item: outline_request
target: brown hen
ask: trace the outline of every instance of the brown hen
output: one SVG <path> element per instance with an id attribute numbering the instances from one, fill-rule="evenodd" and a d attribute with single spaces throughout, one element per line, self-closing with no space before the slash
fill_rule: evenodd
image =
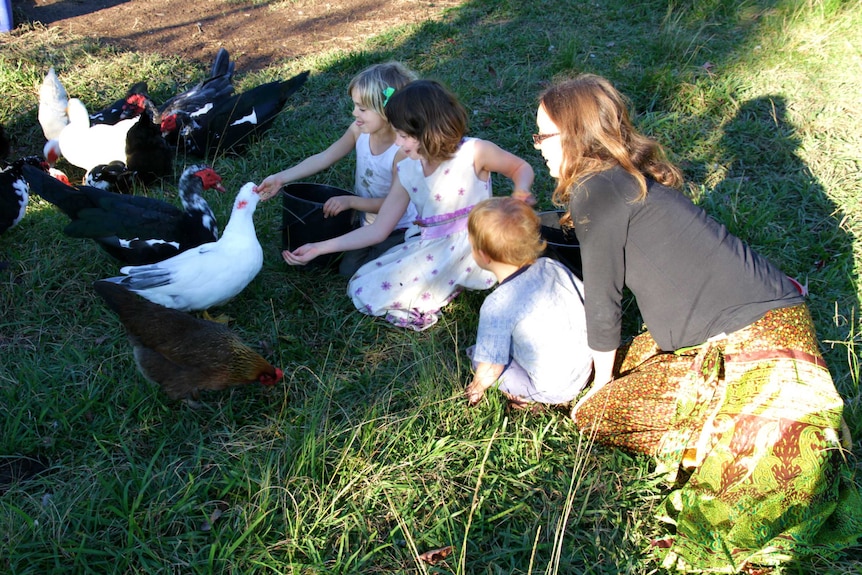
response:
<path id="1" fill-rule="evenodd" d="M 127 332 L 138 368 L 147 379 L 159 385 L 170 399 L 196 399 L 200 390 L 219 390 L 256 381 L 266 385 L 273 385 L 283 377 L 282 370 L 273 366 L 245 344 L 231 331 L 223 325 L 197 318 L 187 313 L 167 308 L 146 300 L 117 284 L 104 281 L 95 281 L 92 287 L 119 317 Z"/>

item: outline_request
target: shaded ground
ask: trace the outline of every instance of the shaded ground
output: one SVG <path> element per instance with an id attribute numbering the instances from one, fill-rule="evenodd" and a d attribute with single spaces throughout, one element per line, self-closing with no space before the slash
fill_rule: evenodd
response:
<path id="1" fill-rule="evenodd" d="M 227 48 L 239 69 L 251 71 L 267 67 L 281 60 L 339 48 L 350 49 L 366 39 L 396 25 L 413 23 L 438 18 L 446 8 L 461 4 L 463 0 L 437 0 L 433 2 L 417 0 L 288 0 L 259 2 L 231 0 L 58 0 L 12 0 L 14 22 L 37 21 L 47 26 L 58 26 L 74 34 L 99 38 L 105 43 L 129 50 L 170 55 L 180 55 L 187 59 L 209 63 L 212 56 L 221 45 Z"/>

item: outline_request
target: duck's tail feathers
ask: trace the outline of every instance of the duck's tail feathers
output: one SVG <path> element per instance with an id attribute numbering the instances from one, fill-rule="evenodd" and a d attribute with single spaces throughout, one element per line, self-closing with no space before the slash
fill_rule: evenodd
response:
<path id="1" fill-rule="evenodd" d="M 220 47 L 216 55 L 210 73 L 210 77 L 214 78 L 218 76 L 223 76 L 232 77 L 235 69 L 235 63 L 230 61 L 229 52 L 224 47 Z"/>
<path id="2" fill-rule="evenodd" d="M 310 73 L 310 71 L 306 70 L 283 82 L 281 86 L 280 95 L 285 99 L 301 88 L 307 80 Z"/>
<path id="3" fill-rule="evenodd" d="M 119 284 L 133 291 L 139 291 L 164 286 L 170 284 L 171 279 L 171 275 L 170 271 L 155 265 L 144 265 L 142 266 L 125 266 L 120 269 L 121 273 L 127 275 L 107 278 L 103 281 L 107 281 Z"/>

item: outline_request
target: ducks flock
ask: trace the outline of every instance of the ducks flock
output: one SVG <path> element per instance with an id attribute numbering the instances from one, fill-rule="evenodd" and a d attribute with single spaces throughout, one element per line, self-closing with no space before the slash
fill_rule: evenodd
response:
<path id="1" fill-rule="evenodd" d="M 122 161 L 147 184 L 158 178 L 168 175 L 174 155 L 178 153 L 205 159 L 220 153 L 241 151 L 253 137 L 260 135 L 268 129 L 288 100 L 307 80 L 309 72 L 305 71 L 287 80 L 265 83 L 237 95 L 233 82 L 235 67 L 226 49 L 221 48 L 215 56 L 209 76 L 193 87 L 170 98 L 159 106 L 149 96 L 146 82 L 140 81 L 133 84 L 124 96 L 93 115 L 89 113 L 84 103 L 78 98 L 71 98 L 52 67 L 45 76 L 39 92 L 39 121 L 46 139 L 43 151 L 46 160 L 52 165 L 62 157 L 70 164 L 89 172 L 98 166 Z"/>
<path id="2" fill-rule="evenodd" d="M 122 265 L 120 275 L 100 280 L 98 292 L 119 317 L 136 345 L 128 314 L 153 315 L 154 306 L 171 312 L 163 315 L 179 326 L 188 323 L 183 312 L 205 311 L 238 295 L 262 269 L 263 255 L 252 218 L 259 200 L 253 181 L 243 185 L 235 199 L 229 220 L 220 237 L 216 217 L 203 195 L 206 190 L 225 191 L 219 175 L 207 164 L 197 163 L 184 169 L 177 185 L 182 209 L 170 203 L 131 193 L 171 174 L 177 157 L 194 156 L 205 160 L 229 151 L 238 152 L 268 129 L 291 97 L 309 79 L 307 70 L 286 80 L 265 83 L 237 95 L 233 83 L 235 67 L 226 50 L 220 48 L 206 79 L 157 106 L 149 96 L 146 82 L 132 83 L 124 97 L 91 114 L 81 99 L 70 97 L 53 67 L 47 71 L 39 90 L 38 120 L 46 139 L 43 155 L 6 162 L 11 146 L 0 124 L 0 235 L 20 222 L 25 215 L 31 192 L 60 209 L 70 219 L 63 232 L 70 237 L 92 240 Z M 53 167 L 60 159 L 87 172 L 81 185 L 73 185 Z M 273 382 L 281 376 L 268 366 L 263 381 Z M 164 379 L 142 368 L 141 372 L 151 380 Z M 231 385 L 248 380 L 246 376 L 230 379 Z M 118 295 L 117 288 L 134 297 Z M 185 395 L 170 390 L 169 397 Z M 122 311 L 115 302 L 122 301 Z"/>

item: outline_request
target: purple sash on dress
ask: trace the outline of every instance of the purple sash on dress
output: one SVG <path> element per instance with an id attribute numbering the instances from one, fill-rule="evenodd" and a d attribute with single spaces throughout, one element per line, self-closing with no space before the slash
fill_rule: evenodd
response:
<path id="1" fill-rule="evenodd" d="M 426 218 L 421 218 L 414 221 L 415 224 L 421 228 L 421 239 L 425 240 L 443 237 L 465 230 L 467 228 L 468 216 L 473 207 L 472 205 L 453 212 L 445 214 L 440 214 Z"/>

